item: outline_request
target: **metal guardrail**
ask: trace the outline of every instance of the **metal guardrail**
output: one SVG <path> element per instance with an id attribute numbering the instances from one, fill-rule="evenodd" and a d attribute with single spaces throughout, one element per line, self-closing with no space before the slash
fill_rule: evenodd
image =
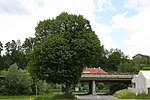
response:
<path id="1" fill-rule="evenodd" d="M 97 78 L 95 77 L 99 78 L 97 77 L 102 78 L 133 78 L 135 74 L 106 74 L 94 73 L 95 74 L 89 73 L 83 73 L 81 77 L 88 77 L 86 78 L 91 77 L 95 78 L 93 77 Z"/>
<path id="2" fill-rule="evenodd" d="M 109 72 L 107 73 L 82 73 L 82 76 L 84 74 L 89 75 L 87 74 L 94 75 L 137 75 L 134 73 L 121 73 L 115 72 L 111 73 L 113 72 Z"/>

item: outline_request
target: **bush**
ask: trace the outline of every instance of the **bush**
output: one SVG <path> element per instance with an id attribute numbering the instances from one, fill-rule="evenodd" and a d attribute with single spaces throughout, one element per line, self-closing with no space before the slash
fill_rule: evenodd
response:
<path id="1" fill-rule="evenodd" d="M 38 80 L 34 81 L 34 84 L 32 86 L 33 94 L 36 94 L 36 90 L 37 88 L 37 93 L 38 95 L 42 95 L 46 93 L 47 93 L 49 86 L 49 84 L 44 81 L 40 80 Z"/>
<path id="2" fill-rule="evenodd" d="M 0 86 L 0 91 L 1 95 L 27 95 L 31 94 L 32 90 L 31 87 L 32 83 L 32 79 L 29 72 L 26 70 L 18 69 L 18 68 L 17 64 L 14 64 L 8 69 L 9 70 L 2 73 L 5 75 L 5 79 L 3 85 Z"/>
<path id="3" fill-rule="evenodd" d="M 114 96 L 121 99 L 134 99 L 136 95 L 134 93 L 130 91 L 125 89 L 126 90 L 122 90 L 115 92 Z"/>
<path id="4" fill-rule="evenodd" d="M 117 91 L 120 90 L 125 89 L 129 86 L 127 84 L 121 83 L 112 83 L 108 85 L 110 86 L 109 87 L 110 89 L 109 94 L 113 94 Z"/>
<path id="5" fill-rule="evenodd" d="M 148 99 L 149 100 L 150 99 L 150 95 L 143 93 L 137 95 L 134 93 L 128 90 L 119 90 L 121 91 L 117 91 L 114 95 L 116 97 L 122 99 Z"/>

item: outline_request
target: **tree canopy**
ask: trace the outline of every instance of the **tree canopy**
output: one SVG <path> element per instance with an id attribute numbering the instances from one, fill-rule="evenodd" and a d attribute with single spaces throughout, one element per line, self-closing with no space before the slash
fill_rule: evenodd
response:
<path id="1" fill-rule="evenodd" d="M 107 56 L 108 56 L 106 63 L 106 67 L 105 67 L 107 71 L 111 72 L 112 71 L 117 71 L 118 67 L 120 64 L 121 63 L 128 61 L 127 57 L 121 50 L 117 49 L 111 49 Z"/>
<path id="2" fill-rule="evenodd" d="M 31 69 L 39 78 L 55 83 L 65 83 L 68 88 L 66 91 L 67 92 L 69 88 L 69 85 L 77 83 L 79 81 L 83 68 L 87 66 L 92 66 L 98 63 L 99 59 L 99 58 L 102 54 L 103 50 L 103 47 L 100 42 L 95 33 L 91 28 L 91 26 L 88 20 L 84 18 L 80 15 L 74 15 L 66 13 L 61 14 L 55 18 L 42 21 L 39 22 L 36 28 L 36 37 L 37 45 L 33 48 L 35 49 L 31 52 L 30 59 L 31 57 L 30 62 Z"/>

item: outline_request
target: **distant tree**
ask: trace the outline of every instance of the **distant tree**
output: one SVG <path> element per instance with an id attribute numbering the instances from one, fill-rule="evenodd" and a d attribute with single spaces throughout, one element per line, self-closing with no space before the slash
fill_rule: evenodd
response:
<path id="1" fill-rule="evenodd" d="M 146 55 L 139 54 L 139 56 L 138 54 L 136 58 L 135 56 L 132 60 L 132 62 L 135 63 L 133 64 L 137 66 L 146 65 L 150 65 L 150 57 Z"/>
<path id="2" fill-rule="evenodd" d="M 27 65 L 27 61 L 25 57 L 25 54 L 23 52 L 21 42 L 20 40 L 15 41 L 15 40 L 10 41 L 12 42 L 8 42 L 5 44 L 6 54 L 5 56 L 7 57 L 5 57 L 6 61 L 5 62 L 7 66 L 8 64 L 7 69 L 11 64 L 16 63 L 18 63 L 16 64 L 20 67 L 18 68 L 23 68 L 24 69 Z"/>
<path id="3" fill-rule="evenodd" d="M 4 69 L 8 69 L 10 66 L 11 64 L 12 66 L 13 62 L 9 55 L 6 56 L 5 54 L 2 58 L 3 62 L 2 66 L 1 64 L 3 70 Z"/>
<path id="4" fill-rule="evenodd" d="M 107 65 L 108 55 L 108 51 L 109 50 L 105 49 L 102 54 L 103 55 L 99 57 L 99 61 L 98 65 L 97 65 L 93 67 L 98 67 L 98 66 L 105 70 L 107 70 Z"/>
<path id="5" fill-rule="evenodd" d="M 126 72 L 127 74 L 127 72 L 131 73 L 135 73 L 140 69 L 137 69 L 131 61 L 127 61 L 129 62 L 123 62 L 122 64 L 122 61 L 118 67 L 118 71 L 121 72 Z"/>
<path id="6" fill-rule="evenodd" d="M 123 52 L 121 50 L 115 49 L 111 49 L 111 51 L 109 52 L 106 66 L 108 71 L 117 71 L 118 69 L 118 67 L 120 64 L 121 63 L 128 61 L 127 56 L 125 56 Z"/>
<path id="7" fill-rule="evenodd" d="M 24 95 L 31 94 L 32 90 L 31 91 L 32 79 L 29 72 L 26 70 L 18 69 L 18 68 L 17 64 L 13 64 L 8 70 L 9 71 L 5 71 L 3 74 L 5 75 L 5 84 L 3 84 L 3 88 L 0 88 L 3 90 L 0 90 L 0 92 L 5 94 L 6 95 Z"/>
<path id="8" fill-rule="evenodd" d="M 42 21 L 39 22 L 36 28 L 36 40 L 37 44 L 38 44 L 30 54 L 30 62 L 31 70 L 41 79 L 46 80 L 50 82 L 57 83 L 65 83 L 66 85 L 66 93 L 70 93 L 69 92 L 71 84 L 76 84 L 79 80 L 80 79 L 83 68 L 87 66 L 91 66 L 98 63 L 99 57 L 102 57 L 103 47 L 95 34 L 95 33 L 91 28 L 90 24 L 88 20 L 83 18 L 83 16 L 79 15 L 73 15 L 66 13 L 62 13 L 54 19 L 55 18 Z"/>
<path id="9" fill-rule="evenodd" d="M 35 38 L 29 37 L 30 38 L 26 38 L 22 46 L 23 51 L 26 55 L 27 54 L 32 50 L 33 50 L 33 46 L 35 45 Z"/>
<path id="10" fill-rule="evenodd" d="M 109 83 L 109 86 L 110 94 L 114 94 L 115 92 L 119 90 L 126 89 L 128 88 L 128 84 L 122 83 Z"/>
<path id="11" fill-rule="evenodd" d="M 1 53 L 3 49 L 3 44 L 0 40 L 0 70 L 3 70 L 4 68 L 3 63 L 4 65 L 4 61 L 2 56 Z"/>
<path id="12" fill-rule="evenodd" d="M 0 70 L 3 70 L 4 68 L 4 61 L 2 56 L 0 54 Z"/>
<path id="13" fill-rule="evenodd" d="M 5 51 L 6 55 L 10 55 L 11 47 L 11 43 L 9 42 L 7 42 L 4 47 L 5 47 L 5 48 L 6 53 Z"/>
<path id="14" fill-rule="evenodd" d="M 138 54 L 136 55 L 135 55 L 131 61 L 133 64 L 135 71 L 138 72 L 140 70 L 149 70 L 150 68 L 150 57 L 146 55 Z"/>

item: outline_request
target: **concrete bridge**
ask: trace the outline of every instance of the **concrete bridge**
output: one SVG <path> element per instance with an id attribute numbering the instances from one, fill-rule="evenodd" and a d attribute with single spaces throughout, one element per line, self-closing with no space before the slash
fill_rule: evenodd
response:
<path id="1" fill-rule="evenodd" d="M 132 74 L 126 74 L 128 73 L 124 74 L 95 74 L 87 73 L 83 73 L 80 80 L 82 82 L 89 82 L 89 93 L 91 94 L 95 94 L 96 92 L 95 93 L 96 89 L 96 86 L 95 81 L 106 82 L 111 82 L 122 83 L 131 84 L 131 80 L 133 79 L 134 75 Z"/>

